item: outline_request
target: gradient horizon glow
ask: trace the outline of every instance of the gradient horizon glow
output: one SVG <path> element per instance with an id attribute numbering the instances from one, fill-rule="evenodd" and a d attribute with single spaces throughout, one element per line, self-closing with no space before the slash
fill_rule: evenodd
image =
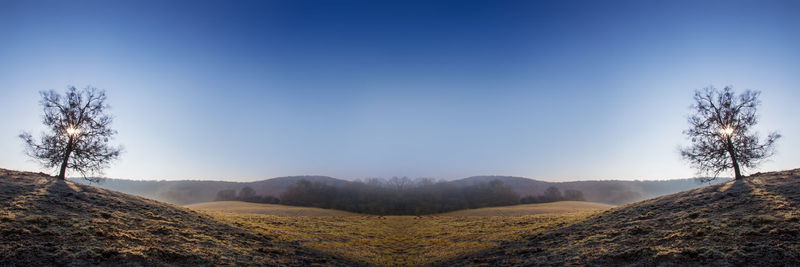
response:
<path id="1" fill-rule="evenodd" d="M 683 133 L 694 90 L 709 86 L 762 90 L 758 130 L 762 137 L 774 129 L 784 135 L 777 145 L 778 154 L 752 172 L 800 168 L 800 1 L 314 1 L 0 1 L 0 105 L 5 113 L 0 119 L 0 169 L 42 170 L 24 155 L 19 133 L 25 129 L 37 136 L 42 130 L 38 91 L 54 89 L 62 93 L 68 85 L 106 89 L 118 134 L 114 142 L 125 146 L 125 154 L 105 172 L 108 177 L 139 179 L 203 179 L 248 181 L 288 175 L 325 175 L 347 179 L 400 176 L 452 179 L 476 175 L 513 175 L 551 181 L 599 179 L 660 179 L 693 177 L 696 173 L 680 157 L 677 147 L 689 144 Z"/>

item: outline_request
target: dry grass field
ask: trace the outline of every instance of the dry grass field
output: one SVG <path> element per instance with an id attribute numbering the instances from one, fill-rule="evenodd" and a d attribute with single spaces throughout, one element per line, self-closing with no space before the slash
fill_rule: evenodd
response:
<path id="1" fill-rule="evenodd" d="M 580 221 L 610 206 L 596 203 L 568 202 L 522 205 L 509 207 L 477 209 L 474 214 L 467 211 L 450 215 L 420 216 L 367 216 L 344 212 L 331 216 L 333 211 L 299 207 L 238 202 L 220 202 L 195 205 L 189 207 L 203 210 L 218 220 L 258 233 L 279 236 L 281 241 L 296 242 L 308 248 L 337 255 L 366 264 L 388 266 L 414 266 L 432 264 L 499 246 L 503 242 L 513 241 L 525 236 L 563 227 Z"/>
<path id="2" fill-rule="evenodd" d="M 580 203 L 544 204 L 479 210 L 480 214 L 536 214 L 520 216 L 370 216 L 334 210 L 241 202 L 202 203 L 186 208 L 90 186 L 58 180 L 44 174 L 0 170 L 0 235 L 0 263 L 15 265 L 110 265 L 123 263 L 127 265 L 281 265 L 417 265 L 434 264 L 499 246 L 503 242 L 513 241 L 528 235 L 546 232 L 579 222 L 598 211 L 591 203 Z"/>
<path id="3" fill-rule="evenodd" d="M 237 201 L 219 201 L 215 202 L 209 202 L 187 205 L 185 207 L 198 210 L 225 212 L 243 214 L 256 214 L 282 216 L 313 216 L 317 217 L 336 216 L 361 216 L 360 214 L 337 210 L 308 207 L 300 207 L 272 204 L 253 203 Z"/>
<path id="4" fill-rule="evenodd" d="M 316 264 L 335 265 L 353 265 L 353 262 L 289 242 L 275 234 L 248 231 L 189 209 L 130 195 L 66 181 L 60 181 L 44 174 L 12 171 L 0 169 L 0 266 L 194 266 L 239 265 L 307 266 Z"/>
<path id="5" fill-rule="evenodd" d="M 430 216 L 372 216 L 332 210 L 239 202 L 202 203 L 185 208 L 94 187 L 54 179 L 43 174 L 0 170 L 0 265 L 129 265 L 133 266 L 192 265 L 350 265 L 408 266 L 431 265 L 451 266 L 470 265 L 755 265 L 772 266 L 800 262 L 800 169 L 754 175 L 745 180 L 700 188 L 619 207 L 583 202 L 563 202 L 468 210 Z"/>
<path id="6" fill-rule="evenodd" d="M 443 216 L 518 216 L 542 214 L 553 213 L 568 213 L 600 210 L 615 207 L 611 205 L 599 203 L 579 201 L 561 201 L 557 202 L 532 204 L 527 204 L 501 207 L 497 207 L 474 209 L 462 210 L 441 214 Z"/>
<path id="7" fill-rule="evenodd" d="M 800 261 L 800 169 L 756 174 L 744 179 L 682 192 L 610 209 L 568 226 L 552 231 L 528 234 L 524 237 L 491 249 L 443 264 L 452 266 L 475 265 L 503 266 L 508 265 L 576 265 L 605 266 L 631 265 L 640 266 L 797 266 Z"/>

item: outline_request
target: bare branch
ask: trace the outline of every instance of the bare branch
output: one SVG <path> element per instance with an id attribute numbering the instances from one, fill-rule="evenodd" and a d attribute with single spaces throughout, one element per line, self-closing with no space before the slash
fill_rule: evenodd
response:
<path id="1" fill-rule="evenodd" d="M 757 133 L 751 132 L 751 128 L 758 122 L 756 112 L 759 103 L 760 91 L 747 90 L 737 97 L 731 87 L 726 87 L 722 90 L 718 90 L 712 87 L 708 87 L 701 90 L 696 90 L 694 98 L 695 102 L 692 106 L 694 113 L 688 117 L 690 128 L 684 131 L 693 145 L 681 149 L 681 156 L 702 174 L 711 174 L 715 177 L 726 170 L 733 169 L 737 179 L 741 177 L 741 168 L 755 168 L 762 160 L 774 155 L 774 145 L 780 135 L 772 132 L 764 142 L 759 141 Z"/>
<path id="2" fill-rule="evenodd" d="M 105 104 L 106 98 L 105 92 L 92 87 L 86 87 L 80 91 L 71 85 L 63 96 L 52 90 L 39 92 L 43 99 L 39 102 L 43 108 L 43 123 L 49 127 L 50 131 L 42 134 L 38 143 L 29 132 L 18 135 L 26 145 L 26 154 L 39 161 L 46 168 L 60 167 L 59 178 L 63 178 L 67 169 L 73 170 L 86 177 L 95 174 L 101 174 L 103 169 L 107 168 L 110 163 L 118 158 L 122 148 L 109 145 L 109 141 L 117 132 L 109 127 L 113 118 L 105 111 L 110 107 Z"/>

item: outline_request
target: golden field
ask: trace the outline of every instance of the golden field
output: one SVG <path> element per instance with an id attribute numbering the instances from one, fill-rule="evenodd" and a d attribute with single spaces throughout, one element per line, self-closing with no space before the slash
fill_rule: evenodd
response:
<path id="1" fill-rule="evenodd" d="M 754 174 L 745 179 L 737 180 L 646 200 L 607 210 L 574 224 L 518 239 L 490 249 L 441 263 L 442 266 L 486 265 L 491 266 L 569 265 L 576 266 L 796 266 L 800 260 L 800 169 Z"/>
<path id="2" fill-rule="evenodd" d="M 272 204 L 266 204 L 235 201 L 218 201 L 214 202 L 209 202 L 187 205 L 185 207 L 197 210 L 212 211 L 222 211 L 231 213 L 246 214 L 277 215 L 275 216 L 313 216 L 317 217 L 336 216 L 361 216 L 360 214 L 337 210 L 308 207 L 300 207 Z"/>
<path id="3" fill-rule="evenodd" d="M 0 170 L 0 265 L 19 266 L 115 266 L 209 266 L 232 265 L 290 266 L 431 265 L 439 266 L 580 265 L 602 266 L 631 265 L 643 266 L 666 265 L 734 265 L 781 266 L 800 261 L 800 169 L 755 174 L 745 179 L 709 186 L 612 208 L 601 204 L 582 202 L 562 202 L 467 210 L 430 216 L 372 216 L 332 210 L 239 202 L 207 203 L 182 207 L 67 181 L 58 181 L 46 174 Z"/>
<path id="4" fill-rule="evenodd" d="M 478 209 L 431 216 L 371 216 L 332 210 L 239 202 L 212 202 L 188 206 L 210 215 L 216 219 L 246 230 L 270 236 L 276 236 L 282 241 L 298 243 L 302 246 L 366 264 L 383 265 L 422 265 L 436 263 L 498 246 L 503 242 L 516 240 L 523 237 L 566 226 L 580 221 L 610 206 L 601 204 L 584 202 L 568 202 L 522 205 L 507 207 Z"/>
<path id="5" fill-rule="evenodd" d="M 606 209 L 614 207 L 613 205 L 599 203 L 579 201 L 560 201 L 556 202 L 535 204 L 529 204 L 509 206 L 472 209 L 461 210 L 440 214 L 443 216 L 517 216 L 559 213 L 569 213 L 591 211 Z"/>
<path id="6" fill-rule="evenodd" d="M 0 169 L 0 266 L 232 266 L 258 265 L 263 266 L 307 266 L 311 265 L 352 266 L 356 263 L 290 242 L 286 242 L 277 236 L 251 232 L 190 209 L 95 187 L 56 179 L 45 174 L 15 171 Z"/>

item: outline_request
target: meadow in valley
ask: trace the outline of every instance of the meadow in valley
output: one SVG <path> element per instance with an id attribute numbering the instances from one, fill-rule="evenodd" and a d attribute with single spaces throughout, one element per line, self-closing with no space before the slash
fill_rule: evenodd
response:
<path id="1" fill-rule="evenodd" d="M 433 264 L 457 257 L 500 246 L 502 242 L 517 240 L 525 236 L 544 232 L 584 220 L 588 216 L 613 206 L 588 202 L 560 202 L 467 210 L 442 214 L 419 216 L 380 216 L 331 211 L 323 209 L 240 202 L 213 202 L 186 206 L 204 212 L 219 220 L 253 232 L 277 236 L 281 241 L 296 242 L 303 246 L 343 257 L 366 264 L 386 266 L 415 266 Z"/>
<path id="2" fill-rule="evenodd" d="M 12 265 L 110 265 L 121 263 L 134 266 L 211 265 L 275 265 L 288 266 L 326 265 L 335 266 L 371 265 L 377 266 L 532 265 L 574 265 L 733 264 L 779 265 L 800 261 L 800 169 L 752 175 L 747 181 L 733 181 L 686 191 L 621 206 L 575 201 L 567 201 L 461 210 L 447 213 L 416 216 L 379 216 L 316 208 L 229 201 L 202 203 L 183 207 L 68 181 L 59 181 L 46 174 L 0 170 L 0 224 L 3 237 L 0 241 L 0 262 Z"/>
<path id="3" fill-rule="evenodd" d="M 137 1 L 125 0 L 0 0 L 0 228 L 0 267 L 51 266 L 749 266 L 800 266 L 800 124 L 796 123 L 800 108 L 800 0 L 601 1 L 303 0 L 234 1 L 204 0 Z"/>

